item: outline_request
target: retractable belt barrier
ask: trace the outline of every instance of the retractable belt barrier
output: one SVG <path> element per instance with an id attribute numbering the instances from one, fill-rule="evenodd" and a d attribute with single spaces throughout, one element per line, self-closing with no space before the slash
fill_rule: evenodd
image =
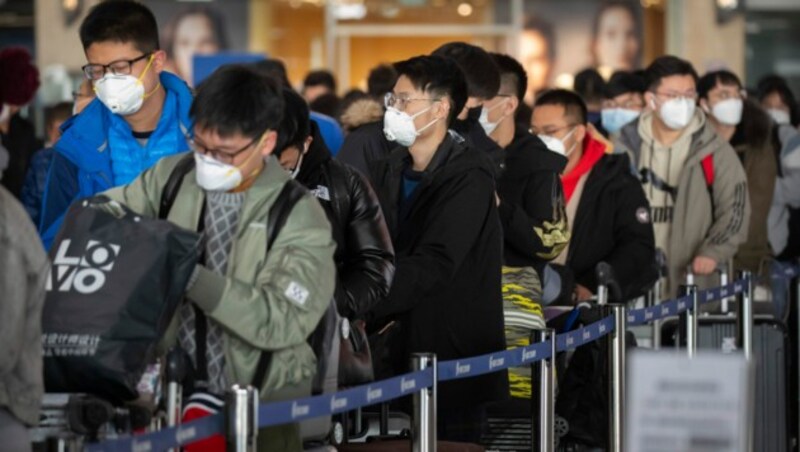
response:
<path id="1" fill-rule="evenodd" d="M 433 368 L 423 370 L 360 386 L 339 392 L 288 401 L 261 404 L 258 411 L 259 427 L 274 426 L 344 412 L 410 395 L 435 385 Z M 115 439 L 88 445 L 87 450 L 91 452 L 114 451 L 148 452 L 183 446 L 225 432 L 224 413 L 211 416 L 180 425 L 137 436 Z M 436 381 L 444 382 L 457 379 L 468 378 L 530 364 L 550 358 L 551 343 L 541 342 L 531 345 L 470 358 L 439 362 Z M 609 316 L 579 329 L 557 335 L 555 339 L 557 352 L 573 349 L 597 340 L 613 332 L 615 327 L 614 315 Z M 641 325 L 669 317 L 674 317 L 692 308 L 692 296 L 682 296 L 650 307 L 628 311 L 627 322 L 629 326 Z M 698 292 L 698 301 L 703 304 L 740 294 L 747 290 L 751 280 L 737 280 L 730 284 Z M 772 274 L 773 278 L 794 278 L 800 276 L 800 267 L 792 266 Z"/>

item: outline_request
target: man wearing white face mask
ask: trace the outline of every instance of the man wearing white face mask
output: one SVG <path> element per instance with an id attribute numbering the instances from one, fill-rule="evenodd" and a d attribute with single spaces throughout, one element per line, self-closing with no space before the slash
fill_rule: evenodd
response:
<path id="1" fill-rule="evenodd" d="M 372 176 L 394 244 L 396 255 L 394 280 L 388 298 L 371 312 L 370 323 L 379 330 L 390 324 L 399 329 L 389 347 L 395 376 L 408 370 L 409 353 L 431 351 L 444 361 L 495 352 L 505 348 L 501 293 L 502 233 L 496 204 L 492 164 L 483 153 L 466 145 L 465 140 L 447 131 L 466 102 L 467 89 L 463 74 L 451 59 L 437 56 L 421 56 L 395 64 L 399 78 L 391 94 L 387 97 L 383 131 L 398 145 L 387 157 L 372 164 Z M 439 439 L 478 442 L 486 419 L 485 404 L 508 396 L 507 373 L 501 372 L 439 385 L 438 405 Z"/>
<path id="2" fill-rule="evenodd" d="M 757 275 L 761 273 L 768 274 L 769 266 L 765 265 L 771 254 L 768 238 L 767 218 L 773 201 L 777 171 L 776 151 L 772 141 L 772 120 L 757 104 L 745 98 L 746 94 L 737 76 L 729 71 L 721 70 L 705 74 L 698 82 L 699 105 L 703 110 L 719 136 L 733 146 L 741 160 L 747 176 L 748 190 L 752 208 L 746 242 L 742 243 L 734 259 L 734 270 L 748 270 Z"/>
<path id="3" fill-rule="evenodd" d="M 623 128 L 615 142 L 616 151 L 630 155 L 634 170 L 640 178 L 651 206 L 657 247 L 666 253 L 669 266 L 668 294 L 675 295 L 689 265 L 695 275 L 711 275 L 719 265 L 727 265 L 747 236 L 750 208 L 746 177 L 741 164 L 730 144 L 720 138 L 702 110 L 697 108 L 697 75 L 691 64 L 674 56 L 664 56 L 655 60 L 645 71 L 647 90 L 645 100 L 651 109 Z M 728 110 L 721 114 L 731 121 L 732 112 Z"/>
<path id="4" fill-rule="evenodd" d="M 159 47 L 158 27 L 152 12 L 140 3 L 131 1 L 102 2 L 91 10 L 81 25 L 80 36 L 88 63 L 82 68 L 87 80 L 91 83 L 96 96 L 81 113 L 64 124 L 62 137 L 56 145 L 43 202 L 39 227 L 44 243 L 48 247 L 59 228 L 64 214 L 73 201 L 129 182 L 163 157 L 186 151 L 192 128 L 188 113 L 192 100 L 191 92 L 185 82 L 176 76 L 163 71 L 166 55 Z"/>
<path id="5" fill-rule="evenodd" d="M 557 89 L 546 92 L 539 97 L 534 105 L 531 132 L 537 134 L 551 151 L 566 155 L 568 162 L 561 179 L 566 200 L 566 210 L 570 232 L 570 243 L 551 265 L 562 275 L 561 304 L 590 300 L 597 288 L 596 265 L 602 261 L 611 265 L 622 293 L 623 301 L 641 296 L 655 280 L 655 251 L 652 225 L 650 221 L 649 206 L 639 183 L 630 172 L 630 162 L 626 156 L 611 154 L 611 144 L 588 122 L 585 104 L 579 95 L 570 91 Z"/>
<path id="6" fill-rule="evenodd" d="M 317 359 L 307 341 L 334 295 L 335 266 L 333 260 L 334 245 L 328 220 L 318 202 L 285 172 L 273 154 L 285 102 L 275 81 L 240 66 L 226 66 L 216 71 L 200 85 L 190 113 L 195 124 L 192 152 L 165 158 L 128 185 L 111 190 L 105 194 L 142 215 L 162 217 L 183 228 L 204 233 L 203 255 L 186 290 L 186 302 L 182 305 L 163 340 L 164 350 L 177 343 L 188 354 L 195 370 L 195 390 L 207 397 L 222 395 L 232 384 L 257 386 L 262 401 L 292 399 L 309 396 Z M 302 451 L 297 424 L 262 429 L 258 436 L 258 451 Z M 276 203 L 281 203 L 288 212 L 282 226 L 273 222 Z M 224 438 L 213 438 L 219 447 L 196 450 L 224 450 Z M 163 200 L 172 198 L 171 207 L 164 208 Z M 193 410 L 187 406 L 185 420 Z M 289 205 L 289 197 L 297 201 Z"/>

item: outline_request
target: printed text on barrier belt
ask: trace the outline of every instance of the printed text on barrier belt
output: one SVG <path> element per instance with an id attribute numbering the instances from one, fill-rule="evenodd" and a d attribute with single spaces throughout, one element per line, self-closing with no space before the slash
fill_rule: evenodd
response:
<path id="1" fill-rule="evenodd" d="M 438 366 L 438 381 L 446 381 L 477 376 L 507 369 L 511 367 L 517 367 L 539 361 L 550 357 L 550 342 L 540 342 L 531 345 L 470 358 L 440 362 Z M 608 317 L 577 330 L 561 334 L 556 337 L 556 352 L 578 347 L 593 341 L 613 331 L 614 327 L 613 316 Z"/>
<path id="2" fill-rule="evenodd" d="M 676 316 L 690 309 L 692 301 L 692 297 L 688 296 L 684 296 L 673 300 L 667 300 L 655 306 L 634 310 L 628 311 L 628 326 L 636 326 L 646 324 L 654 321 Z M 698 293 L 698 303 L 703 304 L 718 300 L 741 293 L 745 290 L 747 283 L 745 280 L 738 280 L 728 285 L 700 291 Z"/>
<path id="3" fill-rule="evenodd" d="M 90 444 L 86 447 L 87 452 L 109 452 L 128 451 L 132 452 L 149 451 L 162 451 L 175 447 L 188 445 L 215 435 L 224 434 L 224 413 L 219 413 L 214 415 L 183 424 L 177 427 L 168 427 L 151 433 L 130 437 L 104 441 L 100 443 Z"/>
<path id="4" fill-rule="evenodd" d="M 774 279 L 791 279 L 800 276 L 800 267 L 796 266 L 789 266 L 773 272 L 771 277 Z"/>

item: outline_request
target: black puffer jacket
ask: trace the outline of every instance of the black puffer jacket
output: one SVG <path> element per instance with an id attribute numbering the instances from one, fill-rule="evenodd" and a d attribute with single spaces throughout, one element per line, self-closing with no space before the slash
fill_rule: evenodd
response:
<path id="1" fill-rule="evenodd" d="M 337 280 L 335 299 L 340 314 L 350 319 L 362 318 L 388 295 L 394 273 L 394 251 L 377 196 L 364 176 L 353 168 L 333 159 L 313 124 L 314 139 L 309 150 L 304 156 L 296 179 L 312 191 L 321 203 L 332 226 L 332 233 L 337 246 L 334 257 L 337 267 Z"/>

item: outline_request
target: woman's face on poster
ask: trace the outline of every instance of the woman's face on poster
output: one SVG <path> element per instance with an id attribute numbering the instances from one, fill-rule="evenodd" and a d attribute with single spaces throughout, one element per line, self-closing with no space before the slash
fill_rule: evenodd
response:
<path id="1" fill-rule="evenodd" d="M 616 7 L 605 10 L 598 21 L 597 33 L 594 39 L 594 51 L 597 67 L 608 67 L 614 70 L 631 70 L 635 68 L 636 59 L 639 49 L 639 42 L 637 34 L 635 19 L 627 9 L 622 7 Z"/>
<path id="2" fill-rule="evenodd" d="M 546 37 L 536 30 L 527 30 L 521 34 L 520 45 L 520 60 L 526 71 L 528 78 L 528 87 L 531 94 L 547 87 L 552 67 L 551 55 L 549 53 L 549 46 Z"/>
<path id="3" fill-rule="evenodd" d="M 219 42 L 211 22 L 205 15 L 199 14 L 192 14 L 184 18 L 178 24 L 175 31 L 175 39 L 173 49 L 173 55 L 174 61 L 177 71 L 184 79 L 190 82 L 192 81 L 192 59 L 195 54 L 199 55 L 216 53 L 220 51 Z"/>

